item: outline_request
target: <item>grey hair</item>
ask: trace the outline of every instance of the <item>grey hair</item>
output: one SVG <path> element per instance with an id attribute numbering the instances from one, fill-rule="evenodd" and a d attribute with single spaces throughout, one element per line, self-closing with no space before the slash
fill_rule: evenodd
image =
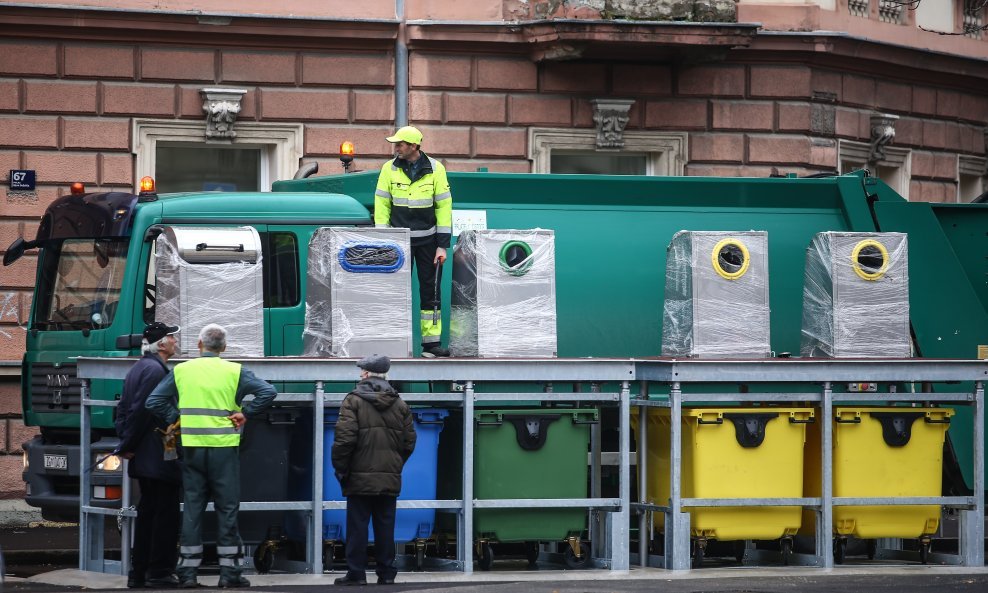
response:
<path id="1" fill-rule="evenodd" d="M 213 352 L 220 352 L 226 348 L 227 344 L 226 340 L 227 336 L 227 331 L 221 326 L 217 324 L 208 324 L 200 330 L 199 339 L 202 343 L 204 348 Z"/>
<path id="2" fill-rule="evenodd" d="M 142 354 L 149 353 L 155 354 L 158 353 L 162 343 L 166 340 L 168 336 L 165 337 L 153 343 L 149 343 L 146 339 L 142 339 L 141 350 Z"/>

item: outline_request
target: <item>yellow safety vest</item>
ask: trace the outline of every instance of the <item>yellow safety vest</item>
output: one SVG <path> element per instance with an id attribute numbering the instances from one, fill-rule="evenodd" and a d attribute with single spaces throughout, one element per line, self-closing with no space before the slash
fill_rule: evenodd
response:
<path id="1" fill-rule="evenodd" d="M 174 378 L 179 396 L 178 401 L 181 423 L 181 435 L 182 445 L 188 447 L 237 447 L 240 442 L 240 434 L 227 417 L 232 413 L 242 411 L 235 401 L 241 370 L 241 364 L 224 360 L 219 357 L 209 356 L 183 362 L 174 368 Z"/>
<path id="2" fill-rule="evenodd" d="M 374 216 L 375 224 L 409 228 L 412 245 L 416 244 L 415 239 L 435 235 L 446 235 L 438 246 L 448 246 L 452 228 L 452 197 L 444 166 L 437 160 L 423 154 L 421 158 L 428 159 L 433 173 L 428 173 L 413 183 L 401 168 L 396 165 L 394 160 L 384 163 L 380 172 L 375 194 L 375 205 Z"/>

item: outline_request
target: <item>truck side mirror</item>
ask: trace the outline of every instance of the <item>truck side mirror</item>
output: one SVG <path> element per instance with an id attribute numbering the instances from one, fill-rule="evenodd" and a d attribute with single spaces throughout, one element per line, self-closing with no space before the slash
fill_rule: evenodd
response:
<path id="1" fill-rule="evenodd" d="M 37 246 L 35 243 L 26 241 L 22 238 L 16 238 L 7 249 L 3 258 L 3 265 L 7 267 L 22 257 L 26 250 Z"/>
<path id="2" fill-rule="evenodd" d="M 115 345 L 117 349 L 124 350 L 128 350 L 142 347 L 141 346 L 143 337 L 142 334 L 129 334 L 118 336 L 116 339 Z"/>

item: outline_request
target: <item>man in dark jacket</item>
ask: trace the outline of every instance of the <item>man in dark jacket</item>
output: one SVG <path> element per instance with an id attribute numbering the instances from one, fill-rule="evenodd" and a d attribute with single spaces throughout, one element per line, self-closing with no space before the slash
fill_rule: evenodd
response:
<path id="1" fill-rule="evenodd" d="M 147 397 L 169 371 L 165 363 L 177 352 L 177 341 L 174 335 L 181 328 L 156 322 L 147 326 L 143 332 L 142 357 L 130 370 L 126 376 L 115 422 L 117 433 L 121 440 L 118 450 L 121 457 L 129 459 L 129 476 L 139 482 L 140 494 L 135 525 L 132 565 L 127 584 L 131 588 L 145 587 L 166 588 L 176 587 L 179 583 L 172 573 L 177 560 L 177 545 L 180 519 L 181 471 L 177 460 L 166 460 L 160 431 L 166 430 L 166 424 L 153 416 L 145 407 Z"/>
<path id="2" fill-rule="evenodd" d="M 356 363 L 361 370 L 359 382 L 343 401 L 335 430 L 335 437 L 332 449 L 332 460 L 336 476 L 347 499 L 346 554 L 348 570 L 346 576 L 336 579 L 335 585 L 366 585 L 368 533 L 368 520 L 373 519 L 378 584 L 392 584 L 396 576 L 394 531 L 397 495 L 401 492 L 401 470 L 415 448 L 416 436 L 409 407 L 386 380 L 386 374 L 390 367 L 389 357 L 371 354 Z"/>

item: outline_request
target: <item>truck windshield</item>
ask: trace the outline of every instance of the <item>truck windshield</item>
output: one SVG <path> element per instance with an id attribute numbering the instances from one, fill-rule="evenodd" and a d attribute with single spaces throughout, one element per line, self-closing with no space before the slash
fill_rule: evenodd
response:
<path id="1" fill-rule="evenodd" d="M 46 330 L 60 330 L 101 329 L 107 327 L 112 323 L 120 296 L 126 260 L 126 254 L 129 241 L 125 239 L 67 239 L 45 247 L 34 324 L 34 328 Z"/>

